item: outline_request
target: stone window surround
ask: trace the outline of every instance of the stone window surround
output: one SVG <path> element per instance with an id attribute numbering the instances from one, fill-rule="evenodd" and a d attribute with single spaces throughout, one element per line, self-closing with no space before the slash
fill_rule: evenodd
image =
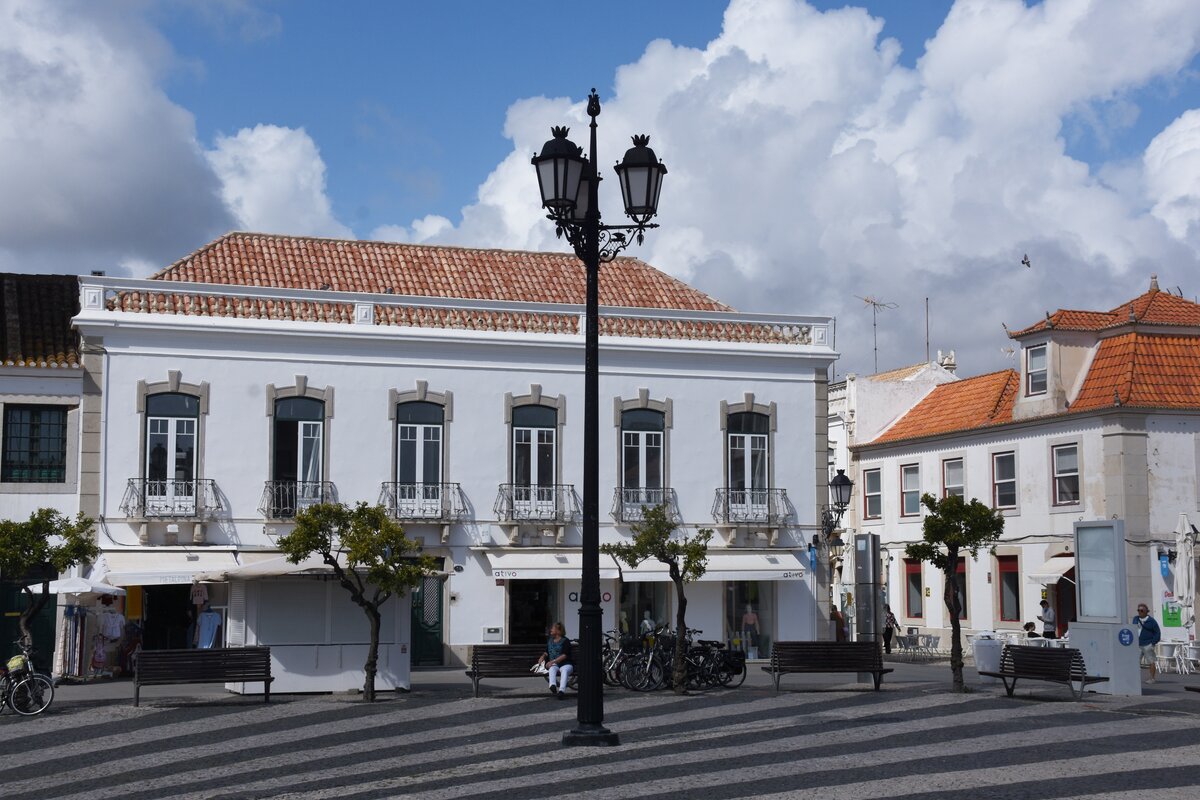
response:
<path id="1" fill-rule="evenodd" d="M 294 386 L 278 387 L 274 384 L 267 384 L 266 389 L 266 415 L 268 419 L 268 438 L 269 456 L 267 481 L 274 475 L 274 416 L 276 401 L 296 397 L 303 397 L 323 402 L 324 412 L 322 435 L 322 481 L 330 481 L 330 422 L 334 416 L 334 387 L 328 386 L 324 389 L 317 389 L 309 386 L 307 376 L 303 375 L 294 375 Z"/>
<path id="2" fill-rule="evenodd" d="M 80 409 L 81 399 L 79 395 L 25 395 L 15 394 L 0 396 L 0 447 L 2 447 L 4 410 L 6 404 L 27 406 L 32 405 L 42 405 L 66 408 L 66 440 L 65 480 L 60 483 L 5 482 L 0 484 L 0 494 L 73 494 L 78 490 Z"/>
<path id="3" fill-rule="evenodd" d="M 544 395 L 541 384 L 531 384 L 529 394 L 516 396 L 506 392 L 504 398 L 504 421 L 509 430 L 506 440 L 506 474 L 510 485 L 513 481 L 513 450 L 512 415 L 513 409 L 520 406 L 548 406 L 556 409 L 555 464 L 554 484 L 562 484 L 562 463 L 563 431 L 566 420 L 566 395 Z"/>
<path id="4" fill-rule="evenodd" d="M 1022 625 L 1024 620 L 1002 620 L 1001 595 L 1003 590 L 1001 573 L 999 567 L 999 557 L 1016 557 L 1018 584 L 1018 617 L 1025 612 L 1021 600 L 1021 590 L 1023 586 L 1023 558 L 1020 546 L 1010 545 L 997 545 L 991 555 L 991 560 L 994 590 L 993 605 L 993 630 L 997 630 L 1014 625 Z"/>
<path id="5" fill-rule="evenodd" d="M 1047 473 L 1049 480 L 1049 490 L 1048 505 L 1049 513 L 1071 513 L 1078 514 L 1084 506 L 1084 485 L 1085 467 L 1082 438 L 1076 434 L 1058 437 L 1053 437 L 1046 440 Z M 1054 465 L 1054 452 L 1056 448 L 1072 445 L 1076 448 L 1077 474 L 1078 479 L 1079 497 L 1077 502 L 1065 504 L 1056 504 L 1056 491 Z"/>
<path id="6" fill-rule="evenodd" d="M 163 382 L 148 383 L 144 380 L 139 380 L 136 386 L 136 409 L 140 419 L 139 428 L 138 475 L 144 478 L 146 473 L 146 450 L 147 420 L 146 413 L 147 397 L 154 395 L 168 393 L 182 394 L 196 397 L 199 404 L 197 420 L 195 479 L 200 480 L 205 477 L 204 461 L 205 419 L 209 412 L 209 383 L 205 381 L 198 384 L 184 383 L 181 379 L 181 370 L 167 370 L 168 379 Z"/>
<path id="7" fill-rule="evenodd" d="M 720 429 L 722 433 L 722 460 L 721 487 L 728 488 L 729 465 L 728 418 L 731 414 L 748 412 L 761 414 L 768 417 L 768 488 L 775 488 L 775 443 L 777 428 L 777 403 L 772 401 L 768 404 L 757 403 L 754 392 L 746 392 L 743 397 L 743 403 L 729 403 L 723 399 L 720 403 Z"/>
<path id="8" fill-rule="evenodd" d="M 441 453 L 441 467 L 442 483 L 447 482 L 447 477 L 450 473 L 449 454 L 449 444 L 450 424 L 453 420 L 453 393 L 448 390 L 441 393 L 428 391 L 428 381 L 417 380 L 415 390 L 400 391 L 393 388 L 388 392 L 388 417 L 392 424 L 392 449 L 390 473 L 393 482 L 397 481 L 398 453 L 398 436 L 397 409 L 400 404 L 412 402 L 425 402 L 441 406 L 443 410 Z"/>
<path id="9" fill-rule="evenodd" d="M 617 457 L 615 467 L 617 488 L 623 486 L 623 449 L 624 445 L 623 438 L 622 413 L 628 410 L 647 409 L 661 412 L 664 418 L 663 439 L 663 487 L 671 488 L 670 475 L 670 432 L 673 426 L 673 401 L 670 397 L 663 400 L 651 400 L 648 388 L 638 388 L 638 398 L 625 400 L 614 396 L 614 426 L 616 430 Z"/>
<path id="10" fill-rule="evenodd" d="M 995 494 L 995 456 L 1005 454 L 1012 454 L 1014 459 L 1014 474 L 1016 481 L 1016 506 L 998 509 L 1003 516 L 1019 516 L 1021 508 L 1020 477 L 1020 459 L 1018 448 L 1013 444 L 991 446 L 987 449 L 989 476 L 989 505 L 994 508 Z"/>

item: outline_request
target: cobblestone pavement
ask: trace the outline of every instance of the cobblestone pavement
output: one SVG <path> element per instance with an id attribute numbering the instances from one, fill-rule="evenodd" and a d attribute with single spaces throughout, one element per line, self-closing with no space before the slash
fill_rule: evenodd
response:
<path id="1" fill-rule="evenodd" d="M 555 700 L 534 680 L 484 681 L 483 697 L 474 698 L 460 670 L 416 674 L 411 694 L 391 695 L 370 707 L 349 696 L 278 696 L 265 706 L 260 699 L 224 694 L 221 687 L 157 687 L 134 709 L 130 684 L 63 686 L 47 714 L 33 719 L 0 716 L 0 795 L 7 800 L 94 800 L 98 798 L 504 798 L 577 796 L 587 798 L 682 797 L 816 797 L 833 800 L 892 797 L 937 798 L 1200 798 L 1200 695 L 1180 690 L 1190 678 L 1173 676 L 1142 698 L 1089 697 L 1074 703 L 1064 687 L 1034 683 L 1011 699 L 993 687 L 958 696 L 947 691 L 947 666 L 901 665 L 879 693 L 831 676 L 788 676 L 778 696 L 760 673 L 741 688 L 686 696 L 608 692 L 604 722 L 622 738 L 618 748 L 562 748 L 561 737 L 574 723 L 575 703 Z"/>

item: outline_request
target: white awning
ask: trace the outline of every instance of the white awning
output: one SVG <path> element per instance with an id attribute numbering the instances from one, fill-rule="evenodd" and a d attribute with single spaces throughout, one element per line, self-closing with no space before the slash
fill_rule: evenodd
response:
<path id="1" fill-rule="evenodd" d="M 498 553 L 488 552 L 487 557 L 490 563 L 493 577 L 497 579 L 580 579 L 582 572 L 582 552 L 502 552 Z M 599 554 L 599 579 L 613 579 L 618 577 L 617 565 L 609 555 Z"/>
<path id="2" fill-rule="evenodd" d="M 108 571 L 101 576 L 103 581 L 113 586 L 191 584 L 196 573 L 225 571 L 237 568 L 240 564 L 232 551 L 209 552 L 192 550 L 183 551 L 177 550 L 168 551 L 158 550 L 154 551 L 107 551 L 102 555 Z"/>
<path id="3" fill-rule="evenodd" d="M 1045 585 L 1054 584 L 1064 577 L 1067 572 L 1075 567 L 1075 556 L 1065 556 L 1061 555 L 1052 557 L 1036 569 L 1026 573 L 1026 577 L 1029 582 Z"/>
<path id="4" fill-rule="evenodd" d="M 770 581 L 801 580 L 805 574 L 805 564 L 796 553 L 788 551 L 765 553 L 716 553 L 709 551 L 707 558 L 707 568 L 700 581 Z M 634 570 L 623 566 L 621 577 L 624 582 L 670 581 L 668 566 L 658 561 L 645 561 Z"/>
<path id="5" fill-rule="evenodd" d="M 198 581 L 225 581 L 235 579 L 239 580 L 297 574 L 318 574 L 332 572 L 331 567 L 325 563 L 320 555 L 312 555 L 298 563 L 292 563 L 286 557 L 276 553 L 251 553 L 243 555 L 243 563 L 228 569 L 200 571 L 194 574 L 193 578 Z M 343 568 L 345 564 L 344 556 L 341 560 Z"/>

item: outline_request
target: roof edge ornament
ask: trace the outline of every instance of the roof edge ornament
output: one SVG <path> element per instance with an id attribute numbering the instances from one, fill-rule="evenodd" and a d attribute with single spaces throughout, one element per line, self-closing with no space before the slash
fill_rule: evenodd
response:
<path id="1" fill-rule="evenodd" d="M 1152 272 L 1150 283 L 1150 291 L 1155 292 L 1159 291 L 1159 286 L 1157 280 L 1157 274 Z"/>

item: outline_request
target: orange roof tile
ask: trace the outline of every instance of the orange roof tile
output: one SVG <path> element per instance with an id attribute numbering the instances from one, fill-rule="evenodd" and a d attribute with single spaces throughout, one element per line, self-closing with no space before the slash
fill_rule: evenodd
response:
<path id="1" fill-rule="evenodd" d="M 71 318 L 79 311 L 79 286 L 77 277 L 72 275 L 43 275 L 1 274 L 0 279 L 0 309 L 3 313 L 3 323 L 0 327 L 0 365 L 36 367 L 79 367 L 79 335 L 71 326 Z"/>
<path id="2" fill-rule="evenodd" d="M 568 253 L 511 251 L 230 232 L 151 277 L 164 280 L 315 290 L 358 292 L 468 299 L 583 304 L 586 288 L 584 267 L 574 255 Z M 708 296 L 635 258 L 621 257 L 600 267 L 599 303 L 606 306 L 723 311 L 732 310 Z"/>
<path id="3" fill-rule="evenodd" d="M 998 425 L 1011 421 L 1013 404 L 1019 382 L 1018 374 L 1013 370 L 1004 370 L 938 386 L 921 401 L 876 439 L 871 444 L 879 444 Z"/>
<path id="4" fill-rule="evenodd" d="M 1074 413 L 1119 405 L 1142 408 L 1200 408 L 1200 338 L 1193 336 L 1174 336 L 1132 332 L 1101 341 L 1081 390 L 1069 409 Z"/>
<path id="5" fill-rule="evenodd" d="M 1071 310 L 1060 309 L 1046 319 L 1024 329 L 1010 332 L 1011 338 L 1045 330 L 1098 331 L 1131 323 L 1171 326 L 1200 326 L 1200 305 L 1170 293 L 1160 291 L 1156 279 L 1152 279 L 1151 288 L 1145 293 L 1106 312 Z"/>

